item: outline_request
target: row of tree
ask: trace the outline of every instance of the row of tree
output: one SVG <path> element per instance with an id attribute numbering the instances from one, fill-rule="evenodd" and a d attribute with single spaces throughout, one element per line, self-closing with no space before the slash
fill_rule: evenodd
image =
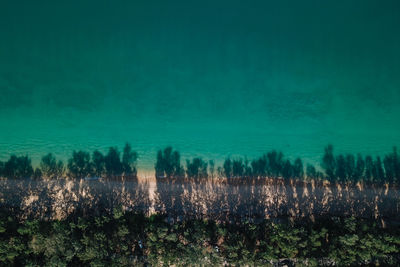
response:
<path id="1" fill-rule="evenodd" d="M 184 176 L 191 178 L 204 178 L 216 175 L 227 178 L 248 177 L 267 177 L 291 179 L 326 179 L 332 182 L 355 182 L 362 181 L 379 183 L 381 182 L 396 183 L 400 182 L 400 158 L 395 147 L 391 153 L 384 156 L 383 160 L 378 156 L 375 158 L 368 156 L 363 157 L 360 153 L 356 157 L 352 154 L 343 155 L 341 154 L 335 156 L 332 145 L 328 145 L 325 150 L 321 165 L 322 169 L 321 171 L 311 164 L 307 164 L 305 169 L 302 161 L 299 157 L 292 162 L 285 158 L 282 152 L 272 151 L 264 154 L 260 157 L 251 161 L 240 158 L 226 158 L 222 165 L 215 170 L 215 166 L 213 161 L 207 162 L 200 158 L 195 158 L 190 161 L 186 160 L 186 169 L 180 164 L 180 155 L 178 151 L 174 151 L 171 147 L 158 151 L 155 168 L 157 178 L 183 177 Z"/>
<path id="2" fill-rule="evenodd" d="M 158 151 L 155 166 L 155 173 L 157 178 L 185 177 L 192 178 L 204 178 L 217 176 L 229 178 L 246 177 L 276 177 L 302 179 L 306 178 L 315 179 L 327 179 L 331 182 L 356 182 L 360 181 L 396 183 L 400 182 L 400 160 L 396 148 L 390 153 L 382 157 L 375 157 L 349 154 L 345 155 L 335 155 L 331 144 L 325 148 L 320 171 L 314 166 L 308 163 L 305 169 L 302 161 L 299 157 L 292 162 L 285 158 L 282 152 L 272 151 L 264 154 L 260 157 L 251 161 L 240 158 L 226 158 L 221 167 L 215 168 L 214 160 L 206 161 L 198 157 L 191 160 L 186 160 L 186 166 L 182 166 L 179 152 L 170 147 Z M 56 159 L 54 155 L 50 153 L 42 158 L 40 166 L 34 169 L 28 156 L 18 156 L 12 155 L 7 162 L 0 162 L 0 176 L 11 178 L 29 177 L 50 179 L 62 177 L 78 178 L 93 177 L 114 177 L 125 176 L 134 177 L 137 173 L 137 153 L 132 150 L 131 145 L 127 143 L 123 150 L 122 157 L 116 147 L 111 147 L 105 156 L 97 150 L 91 154 L 84 151 L 74 151 L 66 165 L 61 161 Z"/>
<path id="3" fill-rule="evenodd" d="M 103 155 L 100 151 L 96 150 L 91 154 L 84 151 L 73 151 L 72 156 L 65 165 L 61 160 L 59 160 L 51 153 L 43 156 L 38 167 L 34 169 L 29 156 L 18 156 L 14 155 L 10 156 L 9 160 L 5 162 L 0 162 L 0 176 L 12 179 L 20 178 L 51 179 L 66 177 L 77 179 L 89 177 L 118 177 L 122 176 L 129 177 L 135 177 L 137 173 L 137 169 L 136 165 L 137 159 L 137 153 L 133 151 L 131 146 L 128 142 L 124 147 L 122 156 L 117 147 L 110 147 L 107 154 Z"/>
<path id="4" fill-rule="evenodd" d="M 325 172 L 325 178 L 332 182 L 337 181 L 345 182 L 348 181 L 360 181 L 360 180 L 372 182 L 377 182 L 400 183 L 400 158 L 395 147 L 392 152 L 384 156 L 383 160 L 378 156 L 374 158 L 370 156 L 363 157 L 360 153 L 356 157 L 352 154 L 342 155 L 334 155 L 333 149 L 333 145 L 328 145 L 325 149 L 325 151 L 322 162 L 322 166 Z"/>

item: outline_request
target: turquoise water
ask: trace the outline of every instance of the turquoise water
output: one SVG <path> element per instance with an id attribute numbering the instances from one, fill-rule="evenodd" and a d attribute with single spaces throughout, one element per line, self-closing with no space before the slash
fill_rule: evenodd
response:
<path id="1" fill-rule="evenodd" d="M 112 145 L 122 146 L 128 140 L 139 153 L 139 168 L 149 169 L 153 167 L 156 150 L 169 145 L 176 147 L 184 157 L 202 156 L 219 162 L 227 156 L 243 155 L 250 158 L 270 149 L 278 149 L 293 157 L 300 156 L 310 161 L 319 161 L 326 143 L 334 144 L 338 152 L 386 153 L 400 143 L 400 2 L 396 0 L 296 1 L 135 1 L 21 1 L 0 2 L 0 159 L 6 159 L 11 153 L 31 155 L 34 164 L 49 150 L 65 160 L 74 149 L 105 150 Z"/>

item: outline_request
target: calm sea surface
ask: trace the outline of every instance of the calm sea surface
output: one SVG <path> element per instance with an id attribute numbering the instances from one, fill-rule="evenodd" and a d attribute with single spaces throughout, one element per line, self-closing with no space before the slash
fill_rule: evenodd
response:
<path id="1" fill-rule="evenodd" d="M 245 156 L 251 158 L 271 149 L 278 149 L 293 157 L 300 156 L 312 162 L 319 161 L 325 145 L 332 142 L 338 152 L 357 152 L 381 155 L 400 143 L 400 3 L 396 0 L 282 1 L 98 1 L 22 1 L 0 1 L 0 159 L 4 160 L 11 154 L 29 154 L 36 165 L 44 153 L 51 152 L 64 159 L 77 149 L 106 151 L 109 146 L 122 147 L 127 140 L 140 155 L 139 168 L 147 170 L 153 168 L 156 150 L 171 145 L 179 150 L 184 158 L 199 156 L 220 161 L 229 156 Z"/>

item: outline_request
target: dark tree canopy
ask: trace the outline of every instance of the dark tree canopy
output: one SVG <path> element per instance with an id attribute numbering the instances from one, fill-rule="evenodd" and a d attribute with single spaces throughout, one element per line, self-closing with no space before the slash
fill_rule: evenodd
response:
<path id="1" fill-rule="evenodd" d="M 283 153 L 275 150 L 265 153 L 249 162 L 246 158 L 226 158 L 221 166 L 215 166 L 214 160 L 206 161 L 199 157 L 187 160 L 185 168 L 180 163 L 180 153 L 171 147 L 167 147 L 157 152 L 155 170 L 157 178 L 170 177 L 204 178 L 217 176 L 229 178 L 261 177 L 293 179 L 304 179 L 305 177 L 313 179 L 326 179 L 331 182 L 352 183 L 362 182 L 398 184 L 400 180 L 400 160 L 396 147 L 392 152 L 381 157 L 362 156 L 361 154 L 333 154 L 333 145 L 328 145 L 325 149 L 321 164 L 322 170 L 308 163 L 305 172 L 302 158 L 297 158 L 293 161 L 284 157 Z M 7 162 L 0 162 L 0 177 L 15 179 L 16 178 L 52 179 L 65 176 L 78 179 L 88 177 L 93 175 L 97 177 L 137 177 L 137 160 L 138 156 L 129 143 L 125 143 L 122 156 L 117 147 L 110 147 L 108 153 L 104 155 L 96 149 L 93 153 L 91 158 L 89 153 L 82 151 L 74 151 L 65 169 L 62 161 L 56 159 L 54 155 L 50 153 L 42 157 L 39 167 L 33 168 L 29 157 L 12 155 Z"/>
<path id="2" fill-rule="evenodd" d="M 188 160 L 186 162 L 186 171 L 187 177 L 192 178 L 206 178 L 208 177 L 207 168 L 208 164 L 200 158 L 193 158 L 192 161 Z"/>
<path id="3" fill-rule="evenodd" d="M 183 168 L 180 164 L 180 155 L 178 151 L 174 151 L 172 147 L 168 146 L 170 147 L 166 147 L 163 151 L 159 150 L 157 154 L 157 160 L 155 166 L 156 177 L 165 177 L 169 178 L 174 177 L 180 177 L 184 176 L 184 172 Z"/>
<path id="4" fill-rule="evenodd" d="M 209 164 L 208 162 L 209 168 L 209 173 L 212 178 L 214 177 L 215 169 L 215 164 L 214 160 L 209 160 Z"/>
<path id="5" fill-rule="evenodd" d="M 137 172 L 136 163 L 138 156 L 136 152 L 132 150 L 131 145 L 128 143 L 126 143 L 126 144 L 123 151 L 122 160 L 122 168 L 125 175 L 130 176 L 136 176 Z"/>
<path id="6" fill-rule="evenodd" d="M 232 167 L 232 160 L 229 158 L 225 160 L 223 166 L 223 174 L 224 174 L 226 178 L 231 178 L 233 176 Z"/>
<path id="7" fill-rule="evenodd" d="M 80 151 L 73 151 L 72 157 L 68 162 L 68 172 L 70 177 L 72 178 L 79 179 L 87 177 L 91 175 L 92 175 L 92 165 L 90 161 L 90 155 L 88 152 Z"/>
<path id="8" fill-rule="evenodd" d="M 318 177 L 316 168 L 312 165 L 311 164 L 307 164 L 306 173 L 307 177 L 313 179 L 317 179 Z"/>
<path id="9" fill-rule="evenodd" d="M 12 155 L 8 161 L 4 163 L 3 175 L 8 178 L 12 179 L 19 178 L 28 178 L 32 177 L 33 173 L 33 169 L 30 158 L 27 156 L 20 156 Z"/>
<path id="10" fill-rule="evenodd" d="M 4 162 L 0 161 L 0 177 L 3 177 L 4 175 Z"/>
<path id="11" fill-rule="evenodd" d="M 282 177 L 286 179 L 294 178 L 293 177 L 293 170 L 294 170 L 289 160 L 286 160 L 283 166 L 282 171 Z"/>
<path id="12" fill-rule="evenodd" d="M 299 158 L 297 158 L 294 163 L 293 168 L 293 174 L 294 178 L 303 179 L 304 177 L 304 168 L 302 160 Z"/>
<path id="13" fill-rule="evenodd" d="M 354 179 L 356 175 L 356 163 L 354 155 L 350 154 L 347 154 L 345 160 L 346 158 L 346 179 L 349 181 L 354 181 Z"/>
<path id="14" fill-rule="evenodd" d="M 267 156 L 265 153 L 264 155 L 257 159 L 252 161 L 251 163 L 251 167 L 253 172 L 253 175 L 257 177 L 263 177 L 267 175 L 268 167 L 268 163 Z"/>
<path id="15" fill-rule="evenodd" d="M 396 182 L 400 182 L 400 159 L 398 156 L 397 149 L 395 146 L 392 153 L 388 155 L 385 156 L 383 162 L 386 173 L 387 179 L 387 181 L 391 183 Z"/>
<path id="16" fill-rule="evenodd" d="M 245 174 L 245 166 L 242 159 L 234 159 L 232 162 L 232 173 L 233 177 L 243 177 Z"/>
<path id="17" fill-rule="evenodd" d="M 342 155 L 338 155 L 336 158 L 336 169 L 335 176 L 330 178 L 335 179 L 336 177 L 340 180 L 339 181 L 343 182 L 347 180 L 346 177 L 346 164 L 345 157 Z"/>
<path id="18" fill-rule="evenodd" d="M 378 156 L 376 159 L 375 163 L 374 174 L 374 182 L 381 182 L 385 180 L 385 175 L 382 164 L 381 158 Z"/>
<path id="19" fill-rule="evenodd" d="M 374 180 L 373 179 L 374 165 L 373 160 L 371 156 L 366 156 L 365 161 L 365 180 L 370 181 Z"/>
<path id="20" fill-rule="evenodd" d="M 365 173 L 365 161 L 361 155 L 362 154 L 359 154 L 357 155 L 356 168 L 354 176 L 354 181 L 356 181 L 360 180 L 364 177 Z"/>
<path id="21" fill-rule="evenodd" d="M 335 179 L 335 175 L 336 163 L 335 158 L 333 152 L 333 147 L 332 145 L 328 145 L 325 149 L 325 153 L 323 157 L 322 163 L 322 167 L 323 167 L 327 176 L 328 180 L 332 181 Z"/>
<path id="22" fill-rule="evenodd" d="M 62 177 L 64 173 L 64 165 L 62 161 L 61 160 L 57 161 L 55 156 L 51 153 L 48 154 L 42 157 L 40 164 L 40 168 L 42 176 L 46 178 L 51 179 Z M 38 173 L 35 174 L 38 175 Z"/>
<path id="23" fill-rule="evenodd" d="M 107 176 L 118 176 L 122 175 L 123 171 L 123 167 L 122 163 L 120 159 L 120 152 L 119 152 L 117 147 L 110 147 L 108 152 L 104 159 L 105 161 L 105 167 Z"/>
<path id="24" fill-rule="evenodd" d="M 103 154 L 100 151 L 96 150 L 95 150 L 92 155 L 93 171 L 95 176 L 97 177 L 101 177 L 105 172 L 105 158 Z"/>
<path id="25" fill-rule="evenodd" d="M 278 152 L 274 150 L 272 152 L 268 152 L 267 155 L 269 167 L 268 165 L 268 171 L 267 173 L 273 177 L 277 177 L 282 175 L 282 170 L 285 163 L 284 159 L 283 158 L 283 154 L 282 152 Z"/>

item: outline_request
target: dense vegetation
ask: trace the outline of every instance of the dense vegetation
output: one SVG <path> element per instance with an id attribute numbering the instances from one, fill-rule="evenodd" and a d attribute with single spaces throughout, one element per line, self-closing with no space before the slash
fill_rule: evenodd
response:
<path id="1" fill-rule="evenodd" d="M 222 165 L 216 168 L 213 161 L 206 161 L 201 158 L 186 159 L 186 166 L 182 166 L 179 152 L 170 147 L 158 151 L 156 158 L 155 173 L 157 178 L 185 177 L 190 178 L 224 177 L 228 178 L 247 177 L 265 177 L 293 179 L 326 179 L 332 182 L 355 182 L 362 181 L 367 182 L 396 184 L 400 182 L 400 159 L 396 148 L 382 158 L 378 156 L 374 158 L 370 156 L 364 157 L 360 154 L 335 155 L 332 146 L 328 144 L 321 162 L 321 169 L 309 164 L 305 167 L 300 157 L 291 162 L 281 152 L 273 151 L 264 154 L 260 157 L 250 161 L 242 158 L 226 158 Z M 89 177 L 106 177 L 110 178 L 125 177 L 136 177 L 137 171 L 136 163 L 138 156 L 132 149 L 131 145 L 127 143 L 124 148 L 122 156 L 117 147 L 111 147 L 106 155 L 96 150 L 91 154 L 84 151 L 74 151 L 66 164 L 56 158 L 51 152 L 43 157 L 38 167 L 34 169 L 28 156 L 21 156 L 11 155 L 8 161 L 0 163 L 0 176 L 13 179 L 17 178 L 54 179 L 64 177 L 79 179 Z"/>
<path id="2" fill-rule="evenodd" d="M 49 266 L 101 266 L 105 265 L 118 266 L 151 264 L 156 265 L 169 265 L 174 264 L 182 266 L 201 264 L 221 264 L 225 261 L 230 264 L 270 265 L 279 261 L 294 262 L 300 265 L 314 266 L 319 265 L 355 265 L 378 264 L 387 266 L 400 264 L 400 231 L 398 227 L 381 228 L 375 221 L 357 220 L 351 217 L 322 219 L 314 222 L 300 221 L 293 223 L 289 221 L 266 221 L 256 224 L 246 222 L 239 224 L 218 223 L 210 220 L 192 220 L 168 224 L 163 216 L 157 215 L 147 217 L 141 214 L 125 213 L 120 209 L 114 209 L 113 214 L 93 217 L 72 217 L 62 221 L 50 221 L 28 220 L 17 223 L 10 214 L 1 213 L 0 226 L 0 265 Z"/>

